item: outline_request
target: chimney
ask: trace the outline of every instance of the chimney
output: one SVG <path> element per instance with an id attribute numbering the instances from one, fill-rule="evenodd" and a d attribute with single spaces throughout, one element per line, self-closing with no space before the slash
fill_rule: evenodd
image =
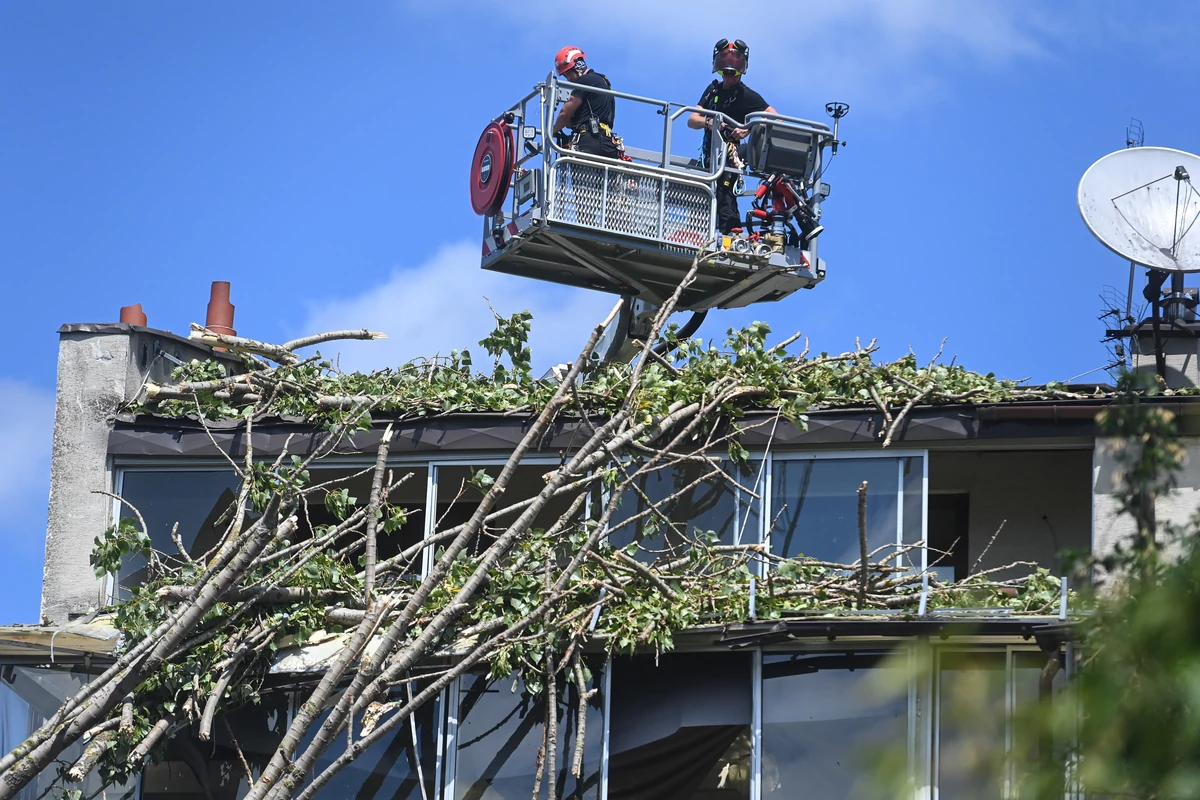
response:
<path id="1" fill-rule="evenodd" d="M 234 321 L 235 306 L 230 303 L 230 283 L 226 281 L 213 281 L 211 288 L 210 300 L 207 307 L 206 328 L 216 333 L 235 336 L 236 332 L 233 327 Z"/>
<path id="2" fill-rule="evenodd" d="M 210 347 L 165 331 L 148 330 L 139 305 L 122 308 L 121 322 L 68 324 L 61 327 L 57 366 L 57 385 L 41 608 L 42 615 L 59 625 L 109 602 L 108 580 L 97 579 L 89 561 L 94 545 L 94 536 L 112 522 L 113 502 L 96 491 L 113 492 L 114 488 L 109 449 L 115 416 L 132 401 L 140 400 L 147 382 L 170 383 L 175 366 L 196 359 L 214 359 Z M 216 354 L 231 375 L 243 371 L 241 360 Z"/>
<path id="3" fill-rule="evenodd" d="M 142 308 L 141 304 L 139 303 L 129 306 L 121 307 L 119 318 L 119 322 L 121 323 L 144 327 L 148 325 L 147 317 Z"/>

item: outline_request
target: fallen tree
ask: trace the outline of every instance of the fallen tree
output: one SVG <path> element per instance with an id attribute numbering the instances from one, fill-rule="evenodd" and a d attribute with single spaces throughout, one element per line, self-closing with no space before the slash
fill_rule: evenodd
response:
<path id="1" fill-rule="evenodd" d="M 590 356 L 608 320 L 595 328 L 578 357 L 553 379 L 534 379 L 527 343 L 530 315 L 498 316 L 496 331 L 481 343 L 495 360 L 489 373 L 476 372 L 465 351 L 367 375 L 339 372 L 318 356 L 301 357 L 295 350 L 335 340 L 377 338 L 371 331 L 337 331 L 277 345 L 195 329 L 193 337 L 242 355 L 246 371 L 229 375 L 219 362 L 194 362 L 178 369 L 171 385 L 148 384 L 137 411 L 208 421 L 236 419 L 244 428 L 245 453 L 229 462 L 241 484 L 220 541 L 206 554 L 154 552 L 138 511 L 97 538 L 93 562 L 99 574 L 116 573 L 125 555 L 137 551 L 150 559 L 147 580 L 112 610 L 126 643 L 115 660 L 19 747 L 0 759 L 0 800 L 14 796 L 75 742 L 90 744 L 64 777 L 75 782 L 97 768 L 108 783 L 137 772 L 185 727 L 207 741 L 218 714 L 259 698 L 262 676 L 282 641 L 305 642 L 316 629 L 337 634 L 341 645 L 299 707 L 273 756 L 252 783 L 249 799 L 310 797 L 368 747 L 405 722 L 460 675 L 485 668 L 498 675 L 516 671 L 551 710 L 563 685 L 587 694 L 586 650 L 670 649 L 675 634 L 702 625 L 746 621 L 757 574 L 771 576 L 756 592 L 756 616 L 767 619 L 809 609 L 916 609 L 923 593 L 930 606 L 992 604 L 1040 614 L 1058 603 L 1059 583 L 1043 569 L 1002 581 L 985 572 L 953 585 L 932 584 L 908 558 L 910 547 L 868 552 L 862 511 L 859 561 L 845 564 L 775 556 L 765 545 L 725 545 L 675 522 L 665 506 L 688 487 L 656 501 L 641 488 L 646 475 L 685 464 L 699 467 L 698 483 L 735 482 L 727 467 L 748 461 L 739 438 L 752 423 L 771 436 L 781 418 L 803 427 L 810 409 L 855 406 L 879 411 L 881 445 L 890 446 L 917 405 L 1076 396 L 1059 386 L 1029 388 L 934 359 L 923 365 L 912 355 L 890 363 L 874 362 L 875 342 L 838 355 L 787 352 L 799 337 L 770 346 L 762 323 L 730 332 L 723 348 L 678 339 L 667 319 L 699 263 L 657 316 L 647 345 L 633 364 L 599 364 Z M 410 417 L 467 410 L 494 410 L 526 415 L 529 427 L 496 476 L 476 475 L 477 500 L 468 522 L 434 529 L 430 537 L 386 559 L 378 558 L 378 539 L 402 524 L 408 511 L 391 500 L 408 476 L 387 466 L 394 423 Z M 385 428 L 364 503 L 349 497 L 344 480 L 316 483 L 311 472 L 342 438 L 372 426 Z M 583 433 L 534 497 L 512 502 L 504 495 L 519 464 L 556 419 L 577 420 Z M 250 433 L 263 419 L 296 416 L 325 431 L 321 446 L 304 456 L 284 452 L 271 462 L 256 458 Z M 670 529 L 676 545 L 659 552 L 610 545 L 609 537 L 631 525 L 644 534 Z M 340 517 L 336 524 L 312 529 L 306 518 L 310 504 L 322 504 Z M 552 722 L 544 730 L 537 781 L 559 746 Z M 317 759 L 337 742 L 338 755 L 310 781 Z M 436 657 L 450 666 L 415 680 L 416 670 Z M 571 765 L 578 775 L 584 738 L 581 719 Z M 392 688 L 415 681 L 420 690 L 396 701 Z M 661 340 L 676 347 L 669 359 L 650 348 Z M 425 549 L 436 548 L 430 569 L 418 569 Z M 626 496 L 637 496 L 645 510 L 630 515 Z M 744 417 L 749 410 L 771 412 L 750 424 Z"/>

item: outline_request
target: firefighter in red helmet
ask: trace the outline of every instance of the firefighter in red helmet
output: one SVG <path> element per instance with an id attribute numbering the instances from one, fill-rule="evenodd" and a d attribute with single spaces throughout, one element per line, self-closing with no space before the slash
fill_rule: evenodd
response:
<path id="1" fill-rule="evenodd" d="M 717 126 L 727 144 L 726 163 L 739 170 L 744 166 L 735 144 L 747 136 L 748 130 L 743 126 L 747 115 L 758 112 L 778 113 L 758 93 L 743 83 L 742 77 L 748 69 L 749 47 L 741 40 L 720 39 L 713 48 L 713 72 L 719 75 L 704 91 L 697 105 L 702 108 L 720 113 L 736 121 L 739 125 L 731 125 L 715 117 L 693 112 L 687 121 L 690 128 L 704 130 L 703 159 L 706 164 L 711 152 L 711 137 L 713 126 Z M 717 180 L 716 193 L 719 231 L 725 235 L 741 232 L 741 221 L 736 192 L 738 173 L 724 172 Z"/>
<path id="2" fill-rule="evenodd" d="M 563 104 L 553 126 L 553 134 L 560 137 L 566 127 L 572 130 L 570 147 L 578 152 L 613 158 L 621 158 L 620 140 L 615 137 L 612 128 L 615 116 L 615 101 L 611 95 L 590 91 L 586 87 L 612 89 L 607 77 L 589 68 L 586 62 L 586 54 L 578 47 L 568 46 L 559 50 L 555 58 L 556 71 L 559 76 L 580 87 L 572 92 L 571 97 Z"/>

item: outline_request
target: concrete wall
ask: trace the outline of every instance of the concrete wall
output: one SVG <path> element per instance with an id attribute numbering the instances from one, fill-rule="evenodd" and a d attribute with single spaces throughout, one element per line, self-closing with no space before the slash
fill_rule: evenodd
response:
<path id="1" fill-rule="evenodd" d="M 172 334 L 123 324 L 80 324 L 61 328 L 47 536 L 41 607 L 42 618 L 60 624 L 99 606 L 105 599 L 107 581 L 96 577 L 88 561 L 94 540 L 110 523 L 113 500 L 93 492 L 112 490 L 107 447 L 113 419 L 122 405 L 137 397 L 145 380 L 166 381 L 175 365 L 162 352 L 184 361 L 213 356 L 210 348 L 194 344 Z"/>
<path id="2" fill-rule="evenodd" d="M 1097 438 L 1093 465 L 1095 553 L 1101 555 L 1111 553 L 1117 542 L 1130 539 L 1135 534 L 1135 527 L 1131 517 L 1118 515 L 1118 505 L 1114 497 L 1117 463 L 1114 457 L 1114 437 Z M 1187 451 L 1187 464 L 1178 476 L 1177 489 L 1156 500 L 1156 519 L 1160 524 L 1167 523 L 1184 524 L 1200 506 L 1200 437 L 1181 437 Z"/>
<path id="3" fill-rule="evenodd" d="M 1200 385 L 1200 337 L 1193 335 L 1180 336 L 1173 331 L 1169 331 L 1170 336 L 1164 336 L 1161 341 L 1164 357 L 1165 377 L 1166 385 L 1170 388 L 1180 388 Z M 1131 338 L 1132 361 L 1135 371 L 1156 375 L 1156 363 L 1153 335 L 1142 335 Z M 1187 326 L 1194 334 L 1197 330 L 1194 323 Z"/>
<path id="4" fill-rule="evenodd" d="M 1030 450 L 1012 451 L 930 452 L 929 491 L 969 492 L 969 566 L 983 570 L 1019 561 L 1033 561 L 1056 572 L 1060 566 L 1058 556 L 1063 549 L 1086 550 L 1091 546 L 1091 452 L 1087 450 Z M 995 536 L 995 540 L 979 562 L 979 558 Z"/>

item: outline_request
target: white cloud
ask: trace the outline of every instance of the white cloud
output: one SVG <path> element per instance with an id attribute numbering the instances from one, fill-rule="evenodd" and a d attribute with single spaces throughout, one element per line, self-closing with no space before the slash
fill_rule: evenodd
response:
<path id="1" fill-rule="evenodd" d="M 486 296 L 498 313 L 507 316 L 525 309 L 533 313 L 531 343 L 536 371 L 577 357 L 593 326 L 601 322 L 616 301 L 616 296 L 558 286 L 481 270 L 479 244 L 446 245 L 422 265 L 396 269 L 385 283 L 358 296 L 334 301 L 309 310 L 304 329 L 307 333 L 365 327 L 388 334 L 388 339 L 374 342 L 348 342 L 337 345 L 342 369 L 370 369 L 398 365 L 414 358 L 448 353 L 452 349 L 469 349 L 479 367 L 487 367 L 487 356 L 477 343 L 495 327 Z M 336 347 L 327 344 L 321 352 L 332 355 Z"/>
<path id="2" fill-rule="evenodd" d="M 54 392 L 10 379 L 0 378 L 0 442 L 4 443 L 5 457 L 0 463 L 0 508 L 5 509 L 0 531 L 7 544 L 27 545 L 35 549 L 40 548 L 41 539 L 28 535 L 35 529 L 43 529 L 47 504 L 54 412 Z"/>
<path id="3" fill-rule="evenodd" d="M 743 38 L 751 46 L 751 74 L 772 85 L 772 96 L 783 86 L 787 102 L 844 99 L 897 110 L 939 92 L 950 64 L 1004 65 L 1015 59 L 1049 56 L 1064 38 L 1078 39 L 1080 25 L 1091 28 L 1097 15 L 1092 4 L 1076 2 L 1036 3 L 1025 0 L 809 0 L 734 10 L 726 0 L 614 0 L 593 4 L 567 4 L 545 0 L 524 2 L 518 23 L 501 38 L 523 37 L 530 45 L 545 47 L 548 38 L 589 48 L 597 65 L 627 75 L 639 73 L 652 79 L 657 75 L 705 70 L 712 43 L 720 37 Z M 409 13 L 428 16 L 431 25 L 448 24 L 434 19 L 455 20 L 488 13 L 477 0 L 450 0 L 434 6 L 411 0 L 405 4 Z M 447 14 L 447 5 L 461 13 Z"/>

